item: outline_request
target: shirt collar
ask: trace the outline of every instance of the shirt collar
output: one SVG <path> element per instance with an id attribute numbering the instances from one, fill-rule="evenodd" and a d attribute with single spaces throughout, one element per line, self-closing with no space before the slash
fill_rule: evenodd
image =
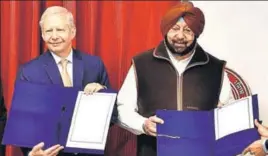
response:
<path id="1" fill-rule="evenodd" d="M 188 64 L 192 58 L 195 52 L 195 48 L 194 51 L 189 57 L 188 57 L 182 60 L 177 60 L 173 55 L 170 50 L 166 47 L 167 52 L 172 62 L 175 62 L 173 61 L 177 62 L 176 61 L 179 62 Z"/>
<path id="2" fill-rule="evenodd" d="M 55 54 L 56 53 L 51 52 L 52 55 L 57 65 L 58 64 L 59 64 L 62 59 L 62 58 Z M 69 55 L 68 55 L 66 59 L 68 60 L 68 62 L 72 63 L 73 61 L 73 49 L 71 49 L 71 51 Z"/>

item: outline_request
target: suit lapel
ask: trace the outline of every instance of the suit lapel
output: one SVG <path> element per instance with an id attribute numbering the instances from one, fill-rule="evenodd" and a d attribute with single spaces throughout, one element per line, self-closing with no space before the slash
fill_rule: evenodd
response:
<path id="1" fill-rule="evenodd" d="M 76 87 L 82 87 L 83 83 L 83 79 L 84 69 L 83 62 L 81 54 L 78 50 L 73 49 L 73 85 Z"/>
<path id="2" fill-rule="evenodd" d="M 63 85 L 63 84 L 60 74 L 58 67 L 53 57 L 49 51 L 47 51 L 44 58 L 43 57 L 44 67 L 46 72 L 48 76 L 52 83 L 52 84 L 56 84 L 64 86 Z"/>

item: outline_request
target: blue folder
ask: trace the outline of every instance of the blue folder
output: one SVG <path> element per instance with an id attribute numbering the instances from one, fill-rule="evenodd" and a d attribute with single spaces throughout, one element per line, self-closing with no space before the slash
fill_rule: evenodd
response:
<path id="1" fill-rule="evenodd" d="M 23 81 L 16 82 L 10 111 L 6 125 L 2 144 L 8 145 L 12 145 L 20 147 L 27 147 L 31 148 L 40 142 L 45 142 L 45 149 L 53 145 L 58 144 L 65 146 L 66 144 L 72 117 L 79 89 L 74 87 L 69 88 L 56 85 L 49 85 L 35 84 Z M 63 152 L 72 153 L 81 153 L 98 154 L 102 154 L 105 152 L 102 150 L 71 148 L 65 147 Z M 107 90 L 107 92 L 115 92 L 112 90 Z"/>
<path id="2" fill-rule="evenodd" d="M 191 156 L 234 156 L 239 154 L 251 143 L 256 140 L 260 138 L 256 128 L 248 129 L 231 134 L 216 140 L 215 130 L 214 123 L 214 110 L 208 111 L 187 111 L 165 110 L 158 110 L 156 115 L 164 120 L 164 124 L 157 124 L 157 131 L 158 135 L 157 138 L 157 156 L 176 156 L 180 155 Z M 259 118 L 258 108 L 258 104 L 257 95 L 253 95 L 252 98 L 253 112 L 253 116 L 255 120 Z"/>

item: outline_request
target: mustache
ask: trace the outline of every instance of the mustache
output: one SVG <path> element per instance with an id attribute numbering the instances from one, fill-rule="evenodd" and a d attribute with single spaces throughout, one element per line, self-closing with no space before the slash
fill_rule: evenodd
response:
<path id="1" fill-rule="evenodd" d="M 187 41 L 181 40 L 174 40 L 173 38 L 172 43 L 175 44 L 175 43 L 182 44 L 187 44 Z"/>

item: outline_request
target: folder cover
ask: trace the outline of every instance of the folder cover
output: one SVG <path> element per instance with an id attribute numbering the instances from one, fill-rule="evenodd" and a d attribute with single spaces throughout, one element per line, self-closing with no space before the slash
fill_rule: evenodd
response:
<path id="1" fill-rule="evenodd" d="M 187 111 L 165 110 L 158 110 L 156 115 L 164 120 L 164 124 L 157 124 L 157 156 L 175 156 L 179 155 L 196 156 L 234 156 L 241 153 L 248 145 L 254 141 L 259 139 L 260 137 L 257 131 L 254 127 L 233 133 L 220 138 L 216 140 L 215 123 L 215 115 L 214 110 L 208 111 Z M 252 101 L 252 110 L 254 120 L 259 118 L 258 108 L 258 104 L 257 95 L 253 95 L 251 99 Z M 235 117 L 235 114 L 229 114 L 234 117 Z"/>
<path id="2" fill-rule="evenodd" d="M 31 148 L 40 142 L 45 142 L 45 148 L 58 144 L 65 146 L 66 144 L 68 134 L 77 97 L 80 88 L 70 87 L 70 88 L 57 85 L 50 85 L 36 84 L 23 81 L 18 81 L 15 85 L 14 93 L 11 106 L 10 111 L 8 118 L 2 143 L 6 145 L 12 145 L 20 147 L 27 147 Z M 71 148 L 65 147 L 64 152 L 77 153 L 104 154 L 103 150 Z M 112 90 L 108 90 L 108 92 L 113 92 Z"/>

